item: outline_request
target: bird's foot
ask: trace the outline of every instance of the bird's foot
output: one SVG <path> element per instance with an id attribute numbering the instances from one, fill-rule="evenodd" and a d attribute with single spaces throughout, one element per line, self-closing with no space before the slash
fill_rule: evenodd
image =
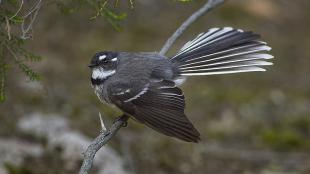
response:
<path id="1" fill-rule="evenodd" d="M 129 117 L 129 116 L 125 114 L 119 117 L 114 120 L 113 124 L 119 121 L 123 122 L 122 127 L 127 127 L 128 124 L 127 121 Z"/>

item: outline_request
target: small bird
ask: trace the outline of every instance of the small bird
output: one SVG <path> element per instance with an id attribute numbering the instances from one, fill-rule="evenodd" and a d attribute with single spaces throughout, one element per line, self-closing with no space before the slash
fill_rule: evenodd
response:
<path id="1" fill-rule="evenodd" d="M 260 41 L 260 35 L 254 33 L 250 31 L 244 31 L 240 29 L 234 29 L 230 27 L 213 28 L 204 33 L 199 34 L 196 38 L 186 43 L 175 56 L 169 58 L 154 52 L 131 53 L 127 52 L 100 51 L 94 55 L 89 66 L 91 69 L 91 83 L 97 96 L 102 102 L 114 105 L 124 112 L 124 114 L 138 121 L 163 134 L 183 140 L 187 142 L 198 142 L 200 139 L 200 134 L 184 113 L 185 103 L 183 92 L 179 87 L 189 76 L 210 75 L 260 71 L 265 71 L 261 66 L 272 65 L 271 62 L 265 61 L 273 58 L 273 56 L 265 52 L 272 50 L 265 42 Z"/>

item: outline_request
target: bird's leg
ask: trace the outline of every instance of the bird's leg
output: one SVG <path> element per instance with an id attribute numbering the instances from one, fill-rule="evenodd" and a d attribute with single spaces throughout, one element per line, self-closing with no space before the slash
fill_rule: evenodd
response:
<path id="1" fill-rule="evenodd" d="M 126 127 L 127 127 L 127 121 L 129 118 L 130 117 L 126 114 L 123 114 L 123 115 L 119 117 L 114 120 L 113 124 L 119 121 L 122 121 L 123 123 L 123 125 L 121 126 Z"/>

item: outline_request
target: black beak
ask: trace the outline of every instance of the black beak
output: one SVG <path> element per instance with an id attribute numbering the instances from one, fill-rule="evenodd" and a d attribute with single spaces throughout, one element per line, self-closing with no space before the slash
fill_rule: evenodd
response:
<path id="1" fill-rule="evenodd" d="M 90 68 L 92 68 L 98 65 L 96 64 L 91 64 L 87 66 Z"/>

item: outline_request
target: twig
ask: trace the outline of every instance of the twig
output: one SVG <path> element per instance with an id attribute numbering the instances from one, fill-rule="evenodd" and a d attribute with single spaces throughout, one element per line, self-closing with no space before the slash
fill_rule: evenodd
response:
<path id="1" fill-rule="evenodd" d="M 42 0 L 37 0 L 39 1 L 32 6 L 27 14 L 23 16 L 23 18 L 27 18 L 29 16 L 36 10 L 37 10 L 37 8 L 41 7 Z"/>
<path id="2" fill-rule="evenodd" d="M 5 17 L 6 22 L 6 26 L 7 30 L 8 40 L 11 40 L 11 30 L 10 23 L 8 17 Z"/>
<path id="3" fill-rule="evenodd" d="M 81 166 L 79 174 L 88 174 L 93 164 L 94 158 L 96 153 L 103 145 L 107 144 L 110 139 L 115 135 L 120 128 L 126 124 L 129 117 L 126 114 L 115 121 L 113 125 L 106 131 L 101 131 L 100 133 L 88 147 L 87 149 L 84 153 L 84 160 L 82 166 Z M 163 47 L 160 52 L 161 55 L 164 55 L 169 49 L 178 37 L 195 21 L 201 16 L 215 7 L 223 3 L 226 0 L 209 0 L 203 7 L 191 15 L 176 31 L 167 41 Z M 101 120 L 101 126 L 103 123 L 101 118 Z"/>
<path id="4" fill-rule="evenodd" d="M 170 48 L 179 36 L 194 22 L 200 17 L 214 8 L 222 4 L 226 0 L 208 0 L 208 2 L 202 7 L 194 13 L 185 21 L 182 24 L 174 33 L 166 42 L 162 48 L 159 53 L 161 55 L 165 55 Z"/>
<path id="5" fill-rule="evenodd" d="M 103 4 L 101 5 L 100 6 L 98 10 L 96 15 L 90 18 L 91 20 L 95 19 L 100 15 L 101 15 L 103 10 L 107 4 L 109 0 L 105 0 Z"/>
<path id="6" fill-rule="evenodd" d="M 6 46 L 7 50 L 10 52 L 14 59 L 14 61 L 18 63 L 20 61 L 18 57 L 12 49 L 7 45 Z"/>
<path id="7" fill-rule="evenodd" d="M 29 37 L 29 31 L 32 31 L 33 27 L 33 24 L 36 19 L 37 16 L 40 9 L 42 5 L 42 0 L 38 0 L 38 1 L 30 11 L 23 17 L 23 21 L 21 25 L 21 32 L 22 30 L 21 38 L 23 39 L 27 39 L 31 37 L 31 34 Z M 29 22 L 26 27 L 25 24 L 25 23 L 28 17 L 30 17 Z"/>
<path id="8" fill-rule="evenodd" d="M 133 9 L 134 8 L 134 4 L 133 0 L 129 0 L 130 4 L 130 8 Z"/>
<path id="9" fill-rule="evenodd" d="M 104 132 L 102 130 L 100 133 L 87 148 L 87 149 L 84 153 L 84 160 L 82 166 L 81 166 L 79 174 L 88 174 L 93 164 L 93 162 L 95 155 L 99 149 L 103 146 L 108 143 L 108 142 L 117 132 L 120 128 L 127 124 L 127 121 L 129 117 L 130 116 L 124 115 L 120 117 L 119 117 L 108 130 Z"/>
<path id="10" fill-rule="evenodd" d="M 24 2 L 25 1 L 21 0 L 20 6 L 19 7 L 15 14 L 9 18 L 11 20 L 18 15 L 18 14 L 21 10 L 23 6 Z"/>

